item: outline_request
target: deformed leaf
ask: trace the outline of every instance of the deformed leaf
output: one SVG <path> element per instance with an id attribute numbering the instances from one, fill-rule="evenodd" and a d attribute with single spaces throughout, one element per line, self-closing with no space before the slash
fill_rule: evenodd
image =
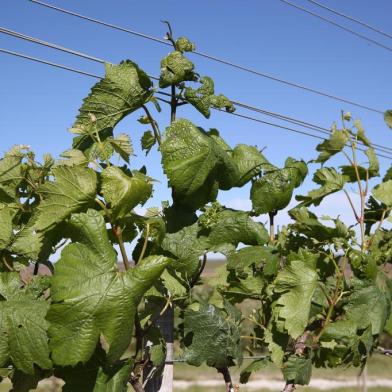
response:
<path id="1" fill-rule="evenodd" d="M 207 118 L 211 117 L 210 116 L 210 108 L 212 107 L 218 109 L 224 109 L 228 112 L 234 112 L 235 110 L 233 103 L 229 99 L 223 95 L 215 96 L 214 93 L 214 84 L 213 80 L 209 77 L 205 77 L 200 78 L 201 87 L 194 89 L 190 87 L 186 87 L 184 94 L 185 99 L 191 104 L 202 114 Z"/>
<path id="2" fill-rule="evenodd" d="M 330 137 L 322 142 L 316 148 L 320 153 L 316 161 L 317 162 L 323 163 L 339 152 L 344 148 L 346 144 L 349 139 L 349 135 L 347 131 L 343 130 L 333 130 Z"/>
<path id="3" fill-rule="evenodd" d="M 240 187 L 244 185 L 254 177 L 261 172 L 263 168 L 270 165 L 268 161 L 260 151 L 256 147 L 243 144 L 239 144 L 233 149 L 232 157 L 236 164 L 239 172 L 239 180 L 237 184 Z"/>
<path id="4" fill-rule="evenodd" d="M 130 211 L 139 204 L 144 204 L 150 196 L 152 192 L 152 184 L 148 177 L 141 173 L 136 171 L 133 172 L 131 177 L 123 172 L 120 168 L 113 166 L 109 166 L 108 168 L 104 169 L 101 175 L 102 177 L 102 193 L 105 199 L 108 203 L 113 213 L 116 218 L 122 218 Z"/>
<path id="5" fill-rule="evenodd" d="M 155 145 L 156 141 L 156 139 L 152 131 L 145 131 L 141 139 L 141 144 L 142 150 L 144 150 L 146 151 L 146 155 L 150 152 L 151 148 Z"/>
<path id="6" fill-rule="evenodd" d="M 93 142 L 92 134 L 99 134 L 106 129 L 113 129 L 118 122 L 126 116 L 139 108 L 148 101 L 151 94 L 152 83 L 147 74 L 139 68 L 136 64 L 129 60 L 126 60 L 117 65 L 109 64 L 105 64 L 105 77 L 92 87 L 91 93 L 85 99 L 71 131 L 80 135 L 79 137 L 75 138 L 73 147 L 83 150 L 87 149 Z"/>
<path id="7" fill-rule="evenodd" d="M 105 340 L 107 347 L 107 358 L 110 363 L 118 360 L 128 347 L 132 337 L 132 328 L 137 307 L 143 295 L 160 275 L 168 263 L 168 259 L 161 256 L 152 256 L 144 259 L 134 268 L 122 273 L 117 269 L 117 256 L 108 239 L 104 219 L 96 210 L 90 210 L 86 213 L 72 215 L 71 223 L 74 235 L 78 241 L 67 245 L 62 252 L 61 259 L 56 263 L 51 292 L 52 304 L 48 314 L 50 325 L 49 333 L 51 338 L 52 359 L 57 364 L 63 366 L 74 366 L 79 362 L 86 363 L 93 354 L 100 337 Z"/>
<path id="8" fill-rule="evenodd" d="M 273 212 L 284 209 L 289 203 L 291 199 L 294 187 L 291 178 L 290 173 L 286 170 L 282 169 L 282 170 L 277 169 L 267 173 L 259 179 L 255 180 L 252 185 L 251 192 L 251 198 L 254 212 L 258 215 L 266 213 Z"/>
<path id="9" fill-rule="evenodd" d="M 241 360 L 242 356 L 242 352 L 240 342 L 240 333 L 238 320 L 234 319 L 231 314 L 221 310 L 210 304 L 200 304 L 197 310 L 190 307 L 185 311 L 184 325 L 185 345 L 184 359 L 190 364 L 194 366 L 200 366 L 204 361 L 209 366 L 219 368 L 231 366 L 235 360 Z"/>
<path id="10" fill-rule="evenodd" d="M 188 38 L 184 37 L 179 37 L 175 42 L 176 51 L 177 50 L 181 52 L 190 52 L 195 50 L 195 44 L 191 42 Z"/>
<path id="11" fill-rule="evenodd" d="M 193 71 L 194 67 L 193 63 L 184 56 L 181 52 L 176 50 L 172 52 L 161 60 L 161 72 L 159 82 L 159 87 L 163 88 L 180 83 L 186 81 L 192 81 L 196 80 L 196 75 Z"/>
<path id="12" fill-rule="evenodd" d="M 164 139 L 161 145 L 162 158 L 162 162 L 164 170 L 169 179 L 170 184 L 173 188 L 176 198 L 180 198 L 182 203 L 187 203 L 197 208 L 211 200 L 203 200 L 207 195 L 216 196 L 217 187 L 227 190 L 236 185 L 239 179 L 239 174 L 238 169 L 227 150 L 227 146 L 216 132 L 208 133 L 197 127 L 187 120 L 183 119 L 179 119 L 170 125 L 166 130 Z"/>

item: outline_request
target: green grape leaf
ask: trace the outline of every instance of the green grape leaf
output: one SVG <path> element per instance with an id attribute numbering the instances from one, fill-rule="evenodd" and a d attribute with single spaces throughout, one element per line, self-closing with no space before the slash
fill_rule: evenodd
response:
<path id="1" fill-rule="evenodd" d="M 184 52 L 190 52 L 195 50 L 195 44 L 191 42 L 188 38 L 184 37 L 179 37 L 175 42 L 175 47 L 177 51 Z"/>
<path id="2" fill-rule="evenodd" d="M 306 177 L 308 173 L 308 168 L 305 162 L 302 160 L 299 161 L 291 157 L 288 157 L 285 162 L 285 170 L 289 172 L 290 177 L 294 187 L 296 188 L 300 186 L 302 184 Z"/>
<path id="3" fill-rule="evenodd" d="M 390 335 L 392 335 L 392 313 L 386 323 L 384 330 Z"/>
<path id="4" fill-rule="evenodd" d="M 193 63 L 185 57 L 183 55 L 180 51 L 172 51 L 168 56 L 164 57 L 161 61 L 161 72 L 159 82 L 159 87 L 163 88 L 167 87 L 171 85 L 176 85 L 182 82 L 187 81 L 195 81 L 197 77 L 193 71 L 194 67 Z"/>
<path id="5" fill-rule="evenodd" d="M 330 137 L 318 145 L 317 144 L 316 150 L 320 152 L 318 157 L 315 162 L 323 163 L 330 159 L 334 155 L 343 150 L 346 144 L 349 139 L 349 135 L 347 131 L 343 130 L 342 131 L 338 130 L 333 130 Z"/>
<path id="6" fill-rule="evenodd" d="M 368 148 L 365 153 L 369 160 L 369 164 L 368 168 L 369 178 L 376 177 L 380 175 L 379 171 L 380 167 L 378 159 L 374 149 L 372 148 Z"/>
<path id="7" fill-rule="evenodd" d="M 208 249 L 209 245 L 206 237 L 199 235 L 199 227 L 197 222 L 193 224 L 185 227 L 174 233 L 167 233 L 161 244 L 162 249 L 171 254 L 176 260 L 174 264 L 175 270 L 184 273 L 190 278 L 199 268 L 199 257 Z"/>
<path id="8" fill-rule="evenodd" d="M 85 154 L 81 151 L 77 149 L 69 149 L 60 154 L 61 157 L 66 159 L 61 159 L 56 162 L 56 166 L 61 166 L 65 165 L 66 166 L 86 166 L 88 163 L 88 159 Z"/>
<path id="9" fill-rule="evenodd" d="M 96 173 L 91 169 L 83 167 L 71 167 L 62 166 L 53 168 L 52 173 L 56 180 L 46 182 L 39 188 L 38 192 L 42 195 L 43 199 L 38 208 L 38 215 L 33 228 L 38 231 L 42 231 L 50 229 L 70 216 L 71 214 L 88 208 L 94 201 L 96 193 L 96 181 L 97 183 Z"/>
<path id="10" fill-rule="evenodd" d="M 240 187 L 244 185 L 261 172 L 263 168 L 269 166 L 269 162 L 264 156 L 256 147 L 243 144 L 239 144 L 233 149 L 232 157 L 236 164 L 239 172 L 239 180 L 236 185 Z"/>
<path id="11" fill-rule="evenodd" d="M 371 143 L 369 139 L 367 137 L 361 121 L 357 119 L 358 120 L 354 120 L 353 124 L 354 126 L 357 130 L 356 136 L 358 140 L 362 142 L 365 146 L 370 147 L 371 147 Z"/>
<path id="12" fill-rule="evenodd" d="M 354 290 L 348 299 L 348 302 L 345 308 L 347 319 L 353 321 L 357 324 L 358 328 L 363 329 L 371 325 L 373 335 L 380 334 L 383 330 L 390 313 L 390 295 L 375 284 L 371 283 L 357 282 L 354 286 Z"/>
<path id="13" fill-rule="evenodd" d="M 183 284 L 181 280 L 177 275 L 175 272 L 170 272 L 166 270 L 162 273 L 161 278 L 162 282 L 167 291 L 171 299 L 183 298 L 187 296 L 187 289 Z"/>
<path id="14" fill-rule="evenodd" d="M 44 369 L 50 369 L 52 364 L 49 358 L 48 340 L 46 331 L 47 325 L 45 318 L 49 305 L 45 300 L 34 295 L 34 291 L 20 288 L 19 273 L 0 273 L 0 333 L 2 337 L 0 344 L 0 366 L 4 366 L 10 360 L 16 368 L 23 372 L 30 375 L 34 374 L 34 366 L 35 364 Z"/>
<path id="15" fill-rule="evenodd" d="M 262 246 L 251 246 L 242 248 L 236 252 L 229 255 L 227 261 L 227 270 L 234 270 L 238 273 L 242 273 L 246 271 L 249 267 L 253 265 L 257 268 L 262 268 L 264 275 L 268 276 L 275 275 L 277 271 L 279 264 L 279 255 L 274 253 L 273 252 L 273 248 Z"/>
<path id="16" fill-rule="evenodd" d="M 207 118 L 210 117 L 211 97 L 214 93 L 214 84 L 213 80 L 209 77 L 202 77 L 200 80 L 201 85 L 198 89 L 194 89 L 190 87 L 187 87 L 184 92 L 184 96 L 187 101 L 198 110 L 201 114 Z"/>
<path id="17" fill-rule="evenodd" d="M 151 148 L 156 144 L 156 138 L 152 131 L 145 131 L 141 139 L 141 144 L 142 150 L 144 150 L 146 151 L 146 155 L 150 152 Z"/>
<path id="18" fill-rule="evenodd" d="M 130 211 L 139 204 L 144 204 L 151 195 L 152 191 L 152 187 L 150 179 L 142 173 L 136 171 L 132 172 L 132 177 L 124 173 L 120 168 L 114 166 L 110 166 L 103 170 L 101 175 L 102 183 L 102 194 L 112 210 L 112 212 L 116 218 L 122 218 Z"/>
<path id="19" fill-rule="evenodd" d="M 270 330 L 266 329 L 264 331 L 264 339 L 268 346 L 268 351 L 270 352 L 270 356 L 271 360 L 276 366 L 281 367 L 283 362 L 284 354 L 284 352 L 281 345 L 274 341 L 274 335 Z"/>
<path id="20" fill-rule="evenodd" d="M 254 181 L 251 188 L 251 198 L 254 212 L 258 215 L 273 212 L 284 209 L 290 202 L 294 188 L 291 176 L 289 171 L 284 169 L 281 170 L 277 169 L 267 173 L 262 177 Z"/>
<path id="21" fill-rule="evenodd" d="M 58 225 L 69 217 L 72 213 L 82 211 L 93 205 L 96 194 L 96 187 L 97 177 L 95 172 L 90 168 L 79 166 L 72 167 L 68 166 L 57 166 L 52 169 L 52 174 L 56 180 L 46 182 L 37 190 L 43 199 L 38 206 L 29 222 L 17 233 L 11 247 L 12 251 L 18 254 L 24 255 L 36 261 L 44 245 L 46 235 L 50 235 L 50 231 L 53 231 Z"/>
<path id="22" fill-rule="evenodd" d="M 6 249 L 10 243 L 13 235 L 13 219 L 15 215 L 15 208 L 14 208 L 8 204 L 0 204 L 0 250 Z"/>
<path id="23" fill-rule="evenodd" d="M 211 191 L 216 190 L 215 185 L 218 185 L 220 189 L 228 189 L 237 183 L 239 176 L 237 167 L 226 150 L 228 147 L 218 135 L 214 132 L 209 134 L 193 125 L 190 121 L 183 119 L 177 120 L 168 127 L 165 133 L 165 137 L 161 145 L 162 159 L 163 167 L 177 198 L 192 198 L 197 192 L 197 196 L 192 204 L 200 204 L 196 202 L 200 196 L 211 195 Z M 212 191 L 212 195 L 217 194 Z"/>
<path id="24" fill-rule="evenodd" d="M 152 326 L 154 327 L 149 328 L 146 336 L 145 337 L 145 341 L 147 342 L 145 347 L 146 355 L 148 355 L 154 367 L 159 368 L 164 365 L 166 358 L 166 344 L 164 339 L 158 327 Z"/>
<path id="25" fill-rule="evenodd" d="M 222 94 L 221 94 L 217 96 L 215 95 L 211 97 L 211 106 L 220 110 L 225 108 L 226 112 L 233 113 L 235 110 L 234 104 L 227 97 Z"/>
<path id="26" fill-rule="evenodd" d="M 392 206 L 392 180 L 388 180 L 388 181 L 382 183 L 378 185 L 372 190 L 372 194 L 374 198 L 383 203 L 388 207 L 391 208 Z"/>
<path id="27" fill-rule="evenodd" d="M 284 269 L 279 272 L 275 280 L 274 291 L 279 297 L 276 303 L 276 311 L 279 318 L 284 320 L 284 326 L 288 333 L 295 339 L 299 337 L 304 331 L 308 323 L 312 297 L 317 286 L 317 273 L 312 265 L 306 262 L 300 254 L 297 259 L 291 259 L 289 265 L 286 265 Z"/>
<path id="28" fill-rule="evenodd" d="M 109 365 L 105 363 L 105 354 L 103 349 L 97 348 L 91 358 L 84 364 L 78 364 L 74 367 L 57 367 L 55 370 L 55 376 L 64 380 L 65 384 L 62 388 L 62 392 L 128 392 L 127 383 L 132 370 L 132 361 L 121 361 L 113 365 Z"/>
<path id="29" fill-rule="evenodd" d="M 136 64 L 129 60 L 126 60 L 117 65 L 109 64 L 105 64 L 105 77 L 93 86 L 90 94 L 85 98 L 79 114 L 71 130 L 71 132 L 81 135 L 74 139 L 73 147 L 84 150 L 91 146 L 94 140 L 92 135 L 101 134 L 101 132 L 107 129 L 112 130 L 120 120 L 139 108 L 148 101 L 152 93 L 151 91 L 152 83 L 147 74 L 139 68 Z"/>
<path id="30" fill-rule="evenodd" d="M 116 138 L 109 139 L 108 138 L 109 142 L 113 148 L 121 157 L 123 159 L 128 163 L 129 163 L 129 159 L 130 157 L 133 153 L 133 149 L 131 140 L 128 134 L 126 134 L 122 133 L 115 137 Z"/>
<path id="31" fill-rule="evenodd" d="M 185 312 L 184 322 L 185 348 L 184 357 L 188 364 L 195 366 L 200 366 L 204 361 L 209 366 L 217 368 L 224 368 L 232 365 L 235 360 L 241 361 L 242 357 L 242 352 L 240 342 L 240 336 L 239 321 L 228 312 L 221 310 L 210 304 L 200 304 L 197 309 L 192 309 L 192 306 L 187 308 Z"/>
<path id="32" fill-rule="evenodd" d="M 348 178 L 345 176 L 340 174 L 333 168 L 323 168 L 316 171 L 313 178 L 313 181 L 321 186 L 320 188 L 310 191 L 307 196 L 296 196 L 296 200 L 301 201 L 301 205 L 306 205 L 304 206 L 313 205 L 318 206 L 325 197 L 331 194 L 342 190 Z"/>
<path id="33" fill-rule="evenodd" d="M 246 245 L 262 245 L 268 242 L 268 233 L 263 224 L 253 221 L 250 217 L 248 212 L 230 209 L 224 209 L 216 214 L 216 223 L 212 225 L 208 233 L 208 241 L 210 249 L 216 251 L 224 251 L 227 244 L 232 245 L 235 249 L 240 242 Z"/>
<path id="34" fill-rule="evenodd" d="M 252 373 L 256 372 L 264 368 L 268 365 L 268 361 L 265 357 L 261 359 L 257 359 L 253 361 L 241 371 L 240 376 L 240 383 L 245 384 L 248 382 L 250 377 Z"/>
<path id="35" fill-rule="evenodd" d="M 233 103 L 229 99 L 223 95 L 215 96 L 214 93 L 214 84 L 213 80 L 209 77 L 205 77 L 200 78 L 201 87 L 194 89 L 190 87 L 187 87 L 184 92 L 184 96 L 187 101 L 191 104 L 202 114 L 207 118 L 211 117 L 210 116 L 210 108 L 212 107 L 218 109 L 224 109 L 228 112 L 234 112 L 235 110 Z"/>
<path id="36" fill-rule="evenodd" d="M 287 361 L 283 365 L 282 371 L 285 381 L 293 383 L 299 385 L 305 385 L 309 384 L 312 370 L 312 363 L 311 359 L 303 358 L 296 356 L 290 356 Z"/>
<path id="37" fill-rule="evenodd" d="M 334 223 L 336 227 L 332 227 L 324 225 L 318 220 L 316 215 L 310 211 L 305 207 L 298 207 L 289 211 L 290 217 L 296 222 L 289 226 L 297 231 L 297 232 L 320 241 L 330 241 L 334 238 L 346 238 L 353 234 L 344 224 L 343 222 L 338 219 L 331 219 Z"/>
<path id="38" fill-rule="evenodd" d="M 67 245 L 62 252 L 61 259 L 56 263 L 51 292 L 52 303 L 48 315 L 50 326 L 49 332 L 51 339 L 52 360 L 60 366 L 73 366 L 80 362 L 85 363 L 91 357 L 100 338 L 106 342 L 108 362 L 113 362 L 119 359 L 128 347 L 132 337 L 132 327 L 134 323 L 134 316 L 141 298 L 163 271 L 168 262 L 167 258 L 160 256 L 152 256 L 144 259 L 134 268 L 122 273 L 117 270 L 117 254 L 108 240 L 104 219 L 97 211 L 88 209 L 88 213 L 73 214 L 69 223 L 78 242 Z"/>
<path id="39" fill-rule="evenodd" d="M 387 110 L 384 114 L 384 118 L 385 122 L 388 126 L 388 127 L 392 129 L 392 110 Z"/>
<path id="40" fill-rule="evenodd" d="M 24 171 L 22 163 L 22 156 L 19 154 L 12 154 L 12 150 L 1 159 L 0 160 L 0 201 L 8 202 L 17 201 L 16 189 L 23 179 L 24 177 Z"/>

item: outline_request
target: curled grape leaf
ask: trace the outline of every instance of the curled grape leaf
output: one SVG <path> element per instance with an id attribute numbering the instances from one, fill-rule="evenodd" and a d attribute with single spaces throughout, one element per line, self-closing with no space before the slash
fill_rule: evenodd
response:
<path id="1" fill-rule="evenodd" d="M 193 71 L 194 67 L 193 63 L 189 60 L 179 51 L 172 51 L 168 56 L 164 57 L 161 61 L 161 72 L 159 82 L 159 87 L 163 88 L 180 83 L 186 81 L 196 81 L 196 75 Z"/>
<path id="2" fill-rule="evenodd" d="M 330 137 L 319 144 L 316 148 L 320 153 L 316 161 L 317 162 L 323 163 L 330 159 L 334 155 L 341 151 L 344 147 L 349 139 L 349 135 L 347 131 L 343 130 L 339 130 L 335 129 L 332 132 Z"/>
<path id="3" fill-rule="evenodd" d="M 108 168 L 104 169 L 101 175 L 102 177 L 102 194 L 112 210 L 115 218 L 122 218 L 130 211 L 139 204 L 144 204 L 150 196 L 152 192 L 152 185 L 150 179 L 142 173 L 136 171 L 132 172 L 132 177 L 124 173 L 120 168 L 113 166 L 109 166 Z"/>
<path id="4" fill-rule="evenodd" d="M 338 173 L 335 168 L 323 168 L 316 171 L 313 177 L 313 181 L 322 186 L 319 188 L 311 191 L 305 196 L 296 195 L 296 200 L 301 201 L 301 205 L 306 205 L 304 206 L 313 205 L 318 206 L 325 197 L 331 194 L 342 190 L 348 178 L 344 175 Z"/>
<path id="5" fill-rule="evenodd" d="M 147 74 L 139 68 L 136 64 L 129 60 L 126 60 L 117 65 L 109 64 L 105 64 L 105 77 L 93 86 L 90 94 L 85 98 L 79 114 L 70 131 L 79 135 L 74 140 L 72 147 L 84 150 L 91 146 L 94 140 L 92 134 L 98 134 L 107 129 L 112 130 L 118 122 L 126 116 L 139 108 L 146 103 L 151 95 L 151 91 L 152 83 Z"/>
<path id="6" fill-rule="evenodd" d="M 229 99 L 223 95 L 215 96 L 214 93 L 214 84 L 213 80 L 209 77 L 202 77 L 200 80 L 201 85 L 198 89 L 194 89 L 190 87 L 186 87 L 184 94 L 186 100 L 191 104 L 202 114 L 207 118 L 211 117 L 210 116 L 210 108 L 212 107 L 218 109 L 224 109 L 228 112 L 234 112 L 235 110 L 233 103 Z"/>
<path id="7" fill-rule="evenodd" d="M 198 208 L 202 201 L 197 201 L 199 198 L 206 203 L 211 200 L 205 200 L 205 195 L 212 196 L 216 196 L 217 186 L 221 189 L 228 189 L 236 184 L 239 178 L 238 169 L 227 150 L 228 146 L 223 141 L 216 132 L 207 133 L 194 125 L 190 121 L 183 119 L 179 119 L 170 125 L 166 130 L 164 139 L 161 145 L 162 159 L 163 168 L 169 179 L 170 184 L 175 192 L 176 198 L 180 198 L 182 203 L 189 202 L 187 203 Z"/>
<path id="8" fill-rule="evenodd" d="M 188 38 L 184 37 L 179 37 L 175 42 L 175 46 L 178 51 L 183 52 L 190 52 L 195 50 L 195 44 L 191 42 Z"/>
<path id="9" fill-rule="evenodd" d="M 254 177 L 261 172 L 263 168 L 269 165 L 269 163 L 262 153 L 255 147 L 243 144 L 239 144 L 233 149 L 232 157 L 236 164 L 238 169 L 239 175 L 239 180 L 236 185 L 240 187 L 244 185 Z"/>
<path id="10" fill-rule="evenodd" d="M 61 258 L 56 264 L 52 287 L 52 303 L 48 315 L 48 319 L 51 325 L 49 330 L 53 362 L 63 366 L 73 366 L 80 362 L 84 363 L 90 359 L 100 338 L 105 340 L 107 348 L 107 356 L 109 363 L 118 360 L 131 342 L 135 311 L 143 295 L 160 275 L 168 263 L 168 259 L 161 256 L 152 256 L 142 260 L 136 267 L 123 273 L 119 272 L 117 266 L 117 256 L 108 239 L 104 220 L 98 212 L 90 210 L 86 213 L 72 215 L 71 223 L 74 235 L 78 241 L 66 246 L 62 252 Z"/>
<path id="11" fill-rule="evenodd" d="M 241 360 L 242 354 L 240 343 L 240 339 L 239 320 L 233 315 L 210 304 L 195 304 L 194 308 L 190 307 L 185 311 L 184 326 L 185 342 L 186 346 L 184 356 L 187 362 L 194 366 L 200 366 L 204 361 L 209 366 L 220 368 L 231 366 L 235 360 Z"/>

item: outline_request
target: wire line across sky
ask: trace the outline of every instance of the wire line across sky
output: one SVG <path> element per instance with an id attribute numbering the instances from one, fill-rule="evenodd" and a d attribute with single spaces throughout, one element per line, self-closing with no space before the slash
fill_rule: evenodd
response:
<path id="1" fill-rule="evenodd" d="M 216 57 L 216 56 L 201 52 L 196 50 L 193 53 L 197 55 L 208 59 L 234 68 L 246 72 L 286 85 L 338 101 L 346 103 L 370 111 L 381 114 L 385 111 L 363 104 L 359 103 L 349 99 L 332 94 L 306 86 L 302 84 L 283 79 L 276 76 L 265 73 L 239 64 L 234 63 L 228 60 Z M 46 7 L 62 13 L 82 19 L 91 22 L 113 29 L 120 31 L 142 38 L 166 45 L 171 45 L 169 42 L 147 34 L 143 33 L 110 23 L 62 8 L 53 5 L 39 0 L 30 0 L 32 3 Z"/>

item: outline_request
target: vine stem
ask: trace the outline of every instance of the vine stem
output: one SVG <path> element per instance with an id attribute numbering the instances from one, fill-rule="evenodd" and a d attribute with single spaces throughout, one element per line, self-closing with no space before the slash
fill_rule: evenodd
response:
<path id="1" fill-rule="evenodd" d="M 270 242 L 273 243 L 274 243 L 275 239 L 275 234 L 274 219 L 275 215 L 276 217 L 276 212 L 274 211 L 269 213 L 270 229 Z"/>
<path id="2" fill-rule="evenodd" d="M 343 189 L 344 192 L 348 200 L 354 214 L 354 216 L 357 222 L 359 222 L 359 220 L 360 220 L 355 208 L 355 207 L 351 198 L 346 189 Z"/>
<path id="3" fill-rule="evenodd" d="M 368 186 L 366 184 L 366 191 L 363 190 L 361 179 L 359 173 L 357 161 L 356 150 L 355 142 L 351 141 L 352 157 L 353 155 L 352 163 L 356 176 L 360 198 L 360 216 L 357 220 L 360 226 L 361 236 L 361 250 L 364 251 L 365 241 L 365 235 L 364 220 L 365 200 Z M 368 172 L 366 177 L 368 180 Z"/>
<path id="4" fill-rule="evenodd" d="M 138 263 L 143 259 L 145 252 L 147 248 L 148 241 L 149 235 L 150 225 L 147 223 L 145 231 L 145 236 L 143 245 L 142 250 L 139 257 L 138 262 Z"/>
<path id="5" fill-rule="evenodd" d="M 241 335 L 240 338 L 243 339 L 247 339 L 256 340 L 264 342 L 264 339 L 258 337 L 247 335 Z"/>
<path id="6" fill-rule="evenodd" d="M 156 139 L 158 143 L 158 145 L 161 145 L 161 134 L 158 127 L 156 122 L 153 118 L 147 107 L 144 104 L 142 107 L 144 110 L 148 118 L 153 129 L 154 134 Z"/>
<path id="7" fill-rule="evenodd" d="M 125 248 L 122 236 L 122 231 L 121 227 L 117 226 L 113 226 L 113 231 L 118 241 L 121 253 L 124 266 L 125 270 L 128 270 L 129 268 L 129 262 Z"/>
<path id="8" fill-rule="evenodd" d="M 371 246 L 374 239 L 378 231 L 381 227 L 384 221 L 385 217 L 386 214 L 388 210 L 386 209 L 384 210 L 383 210 L 381 218 L 379 222 L 378 223 L 377 227 L 374 232 L 372 236 L 369 241 L 368 246 L 369 247 Z"/>
<path id="9" fill-rule="evenodd" d="M 201 265 L 197 274 L 195 275 L 190 283 L 190 288 L 194 287 L 197 282 L 199 279 L 202 273 L 203 272 L 207 262 L 207 255 L 206 251 L 203 255 L 203 259 L 201 263 Z"/>
<path id="10" fill-rule="evenodd" d="M 9 271 L 13 272 L 14 271 L 15 271 L 13 267 L 7 262 L 9 261 L 7 261 L 5 256 L 3 256 L 3 262 Z"/>
<path id="11" fill-rule="evenodd" d="M 176 114 L 177 102 L 176 95 L 175 86 L 173 83 L 171 86 L 171 123 L 175 121 L 176 119 Z"/>
<path id="12" fill-rule="evenodd" d="M 235 389 L 233 385 L 229 369 L 226 367 L 224 368 L 218 368 L 217 371 L 222 374 L 226 385 L 226 392 L 235 392 Z"/>

